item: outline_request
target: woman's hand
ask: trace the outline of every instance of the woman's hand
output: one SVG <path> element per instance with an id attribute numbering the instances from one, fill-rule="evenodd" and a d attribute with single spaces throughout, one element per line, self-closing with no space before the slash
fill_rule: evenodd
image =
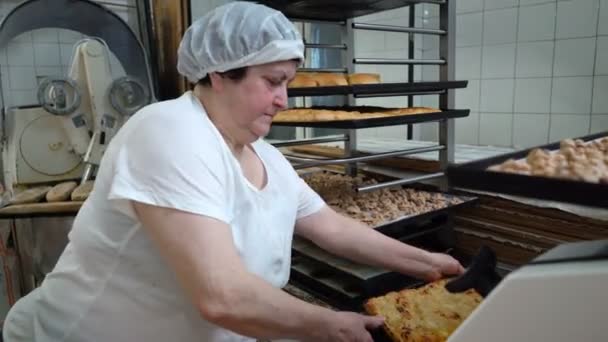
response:
<path id="1" fill-rule="evenodd" d="M 383 317 L 377 316 L 368 316 L 352 312 L 337 312 L 331 315 L 331 318 L 325 321 L 326 325 L 320 328 L 314 339 L 315 342 L 374 342 L 369 331 L 381 327 L 384 321 Z"/>
<path id="2" fill-rule="evenodd" d="M 464 267 L 455 259 L 449 255 L 441 253 L 429 253 L 429 269 L 425 277 L 425 280 L 430 281 L 435 281 L 440 279 L 446 276 L 456 276 L 464 273 Z"/>

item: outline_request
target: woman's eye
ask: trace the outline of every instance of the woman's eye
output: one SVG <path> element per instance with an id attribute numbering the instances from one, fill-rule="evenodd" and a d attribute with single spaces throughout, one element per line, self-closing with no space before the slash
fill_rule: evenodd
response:
<path id="1" fill-rule="evenodd" d="M 282 84 L 282 80 L 275 79 L 269 78 L 267 78 L 267 81 L 273 86 L 280 86 Z"/>

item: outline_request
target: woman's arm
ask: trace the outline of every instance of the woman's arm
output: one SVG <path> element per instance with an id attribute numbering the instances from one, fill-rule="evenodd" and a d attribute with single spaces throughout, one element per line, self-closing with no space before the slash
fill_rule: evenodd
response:
<path id="1" fill-rule="evenodd" d="M 362 263 L 381 267 L 429 281 L 438 279 L 445 275 L 454 275 L 462 273 L 464 269 L 457 261 L 448 255 L 437 253 L 431 253 L 386 236 L 355 220 L 339 214 L 329 207 L 326 206 L 318 212 L 298 220 L 296 224 L 296 233 L 310 240 L 322 248 L 337 255 Z"/>
<path id="2" fill-rule="evenodd" d="M 301 301 L 270 285 L 262 279 L 247 271 L 235 248 L 229 226 L 225 223 L 215 219 L 171 209 L 157 207 L 135 202 L 134 208 L 145 229 L 177 275 L 179 281 L 204 319 L 240 334 L 264 339 L 291 338 L 309 341 L 372 341 L 366 328 L 376 327 L 383 322 L 377 318 L 364 316 L 352 313 L 339 313 Z"/>

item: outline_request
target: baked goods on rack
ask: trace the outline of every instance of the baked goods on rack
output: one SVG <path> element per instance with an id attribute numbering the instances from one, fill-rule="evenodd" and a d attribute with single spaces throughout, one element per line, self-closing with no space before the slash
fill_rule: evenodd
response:
<path id="1" fill-rule="evenodd" d="M 288 84 L 288 88 L 314 87 L 318 86 L 318 82 L 315 79 L 311 74 L 303 73 L 297 73 L 293 80 Z"/>
<path id="2" fill-rule="evenodd" d="M 316 73 L 310 72 L 298 72 L 293 80 L 288 85 L 289 88 L 313 87 L 322 86 L 322 87 L 329 86 L 344 86 L 360 84 L 374 84 L 381 83 L 380 75 L 373 73 L 355 73 L 351 74 L 333 73 L 328 73 L 320 72 Z"/>
<path id="3" fill-rule="evenodd" d="M 350 85 L 365 84 L 376 84 L 381 83 L 380 75 L 379 74 L 371 73 L 355 73 L 353 74 L 349 74 L 347 77 L 348 82 Z"/>
<path id="4" fill-rule="evenodd" d="M 430 341 L 438 342 L 446 340 L 471 313 L 475 310 L 482 300 L 482 296 L 473 289 L 460 293 L 451 293 L 444 288 L 448 280 L 443 279 L 416 289 L 407 289 L 396 292 L 391 292 L 386 295 L 369 299 L 364 305 L 366 311 L 370 314 L 384 316 L 384 329 L 392 340 L 396 342 L 407 342 Z"/>
<path id="5" fill-rule="evenodd" d="M 566 139 L 560 142 L 560 149 L 555 151 L 536 149 L 531 150 L 526 158 L 518 160 L 512 159 L 506 161 L 500 164 L 489 167 L 488 170 L 493 171 L 566 179 L 595 183 L 601 183 L 608 184 L 608 137 L 604 138 L 586 142 L 579 140 Z"/>
<path id="6" fill-rule="evenodd" d="M 360 193 L 356 191 L 356 187 L 363 185 L 370 185 L 379 183 L 374 179 L 366 179 L 360 176 L 355 177 L 329 172 L 315 172 L 302 178 L 325 200 L 328 205 L 338 212 L 367 224 L 372 227 L 376 227 L 403 217 L 415 215 L 444 208 L 451 205 L 462 203 L 462 200 L 456 197 L 448 197 L 440 193 L 435 193 L 399 187 L 391 188 L 385 188 L 370 192 Z"/>
<path id="7" fill-rule="evenodd" d="M 387 117 L 392 116 L 431 113 L 439 112 L 439 109 L 427 107 L 392 108 L 373 108 L 373 110 L 362 110 L 367 108 L 361 107 L 361 111 L 357 110 L 336 110 L 324 109 L 302 108 L 297 108 L 285 110 L 280 112 L 273 118 L 273 122 L 308 122 L 327 121 L 356 120 Z"/>

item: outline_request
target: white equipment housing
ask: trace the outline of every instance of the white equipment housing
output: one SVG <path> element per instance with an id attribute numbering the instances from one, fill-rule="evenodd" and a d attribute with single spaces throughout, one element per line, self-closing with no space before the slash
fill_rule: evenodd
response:
<path id="1" fill-rule="evenodd" d="M 6 186 L 10 189 L 16 185 L 42 183 L 78 179 L 87 180 L 91 175 L 91 171 L 99 163 L 108 143 L 128 117 L 119 113 L 112 104 L 109 96 L 113 82 L 110 67 L 110 52 L 102 41 L 95 39 L 86 39 L 79 42 L 75 46 L 71 67 L 67 80 L 49 80 L 47 89 L 39 89 L 39 100 L 43 101 L 48 94 L 63 97 L 56 109 L 62 113 L 52 115 L 49 111 L 54 105 L 9 108 L 6 114 L 6 131 L 8 136 L 3 149 L 4 176 Z M 58 82 L 72 87 L 62 87 L 58 90 Z"/>
<path id="2" fill-rule="evenodd" d="M 529 264 L 507 275 L 480 305 L 458 328 L 449 338 L 447 342 L 512 342 L 516 341 L 553 342 L 595 342 L 608 341 L 608 296 L 605 292 L 608 285 L 608 240 L 604 240 L 561 245 L 549 251 Z"/>

